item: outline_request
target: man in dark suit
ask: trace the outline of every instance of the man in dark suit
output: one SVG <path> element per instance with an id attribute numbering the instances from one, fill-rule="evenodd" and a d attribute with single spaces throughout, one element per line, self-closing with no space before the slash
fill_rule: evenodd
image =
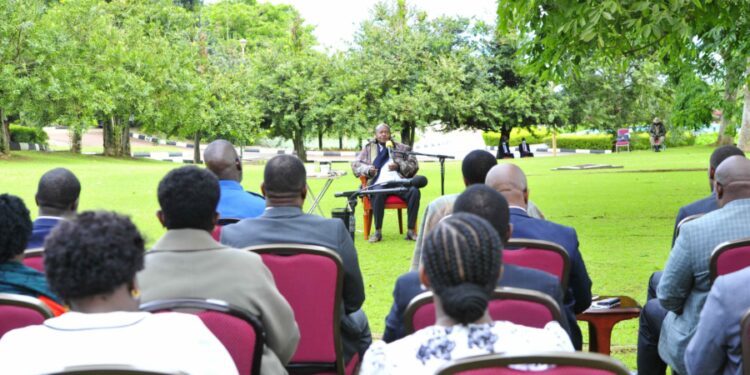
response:
<path id="1" fill-rule="evenodd" d="M 58 223 L 66 218 L 75 216 L 78 206 L 81 187 L 80 182 L 72 172 L 64 168 L 55 168 L 45 173 L 40 179 L 35 199 L 38 209 L 38 218 L 34 221 L 32 234 L 27 245 L 27 249 L 39 248 L 43 247 L 45 238 Z"/>
<path id="2" fill-rule="evenodd" d="M 278 155 L 268 161 L 264 171 L 264 180 L 260 188 L 266 198 L 266 208 L 263 214 L 256 218 L 249 218 L 232 225 L 224 226 L 221 233 L 221 242 L 234 248 L 277 243 L 296 243 L 323 246 L 331 249 L 340 255 L 343 263 L 344 275 L 342 296 L 344 305 L 344 311 L 341 318 L 342 336 L 346 362 L 356 353 L 360 353 L 360 359 L 371 342 L 371 335 L 367 319 L 361 308 L 365 298 L 363 281 L 354 244 L 342 221 L 338 219 L 329 219 L 303 213 L 302 208 L 307 192 L 306 175 L 304 166 L 300 160 L 290 155 Z"/>
<path id="3" fill-rule="evenodd" d="M 453 212 L 466 212 L 475 214 L 485 219 L 493 225 L 499 234 L 504 245 L 506 245 L 513 229 L 509 222 L 509 214 L 508 203 L 501 194 L 482 184 L 476 184 L 468 187 L 456 200 L 453 207 Z M 393 293 L 394 301 L 391 309 L 386 319 L 386 327 L 382 338 L 386 342 L 391 342 L 406 336 L 404 321 L 404 314 L 409 303 L 415 296 L 426 291 L 420 281 L 418 272 L 410 272 L 398 277 Z M 497 285 L 529 289 L 541 292 L 548 295 L 556 301 L 558 306 L 562 306 L 562 293 L 559 281 L 556 277 L 546 272 L 508 264 L 503 264 L 503 271 Z M 568 332 L 567 321 L 562 327 Z"/>
<path id="4" fill-rule="evenodd" d="M 510 206 L 510 220 L 513 227 L 513 238 L 523 238 L 550 241 L 559 244 L 567 251 L 570 261 L 569 285 L 564 297 L 566 314 L 570 327 L 571 337 L 574 347 L 579 351 L 582 347 L 582 336 L 574 316 L 584 311 L 591 305 L 591 289 L 592 283 L 589 277 L 583 260 L 578 248 L 579 244 L 575 229 L 545 220 L 536 219 L 529 216 L 526 211 L 529 197 L 529 191 L 525 174 L 520 168 L 513 164 L 501 164 L 492 168 L 488 174 L 485 184 L 501 193 L 507 200 Z"/>

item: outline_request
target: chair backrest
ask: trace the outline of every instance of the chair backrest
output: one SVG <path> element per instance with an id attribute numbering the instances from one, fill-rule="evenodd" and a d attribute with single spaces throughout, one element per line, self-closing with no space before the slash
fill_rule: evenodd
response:
<path id="1" fill-rule="evenodd" d="M 0 293 L 0 337 L 11 330 L 28 326 L 42 324 L 48 318 L 54 317 L 52 311 L 42 302 L 35 298 L 27 296 L 3 293 Z"/>
<path id="2" fill-rule="evenodd" d="M 750 375 L 750 308 L 744 314 L 741 320 L 741 332 L 740 330 L 741 338 L 742 358 L 743 368 L 743 375 Z"/>
<path id="3" fill-rule="evenodd" d="M 712 251 L 710 262 L 710 279 L 712 283 L 718 276 L 725 275 L 742 269 L 750 266 L 750 238 L 738 239 L 740 240 L 728 241 L 720 244 Z"/>
<path id="4" fill-rule="evenodd" d="M 239 373 L 259 375 L 263 350 L 265 343 L 265 333 L 261 322 L 251 313 L 241 308 L 219 300 L 209 299 L 170 299 L 166 300 L 157 300 L 145 303 L 140 306 L 140 310 L 153 312 L 176 311 L 194 312 L 225 347 L 234 361 Z"/>
<path id="5" fill-rule="evenodd" d="M 675 227 L 673 238 L 676 239 L 679 235 L 681 227 L 686 223 L 696 219 L 704 215 L 706 213 L 698 213 L 700 214 L 696 214 L 688 216 L 682 219 Z"/>
<path id="6" fill-rule="evenodd" d="M 529 374 L 550 375 L 629 375 L 630 371 L 620 362 L 608 356 L 596 353 L 584 352 L 542 352 L 528 355 L 511 355 L 495 354 L 459 359 L 444 366 L 437 371 L 436 375 L 511 375 Z M 532 365 L 542 364 L 551 366 L 545 370 L 523 371 L 509 366 L 525 364 Z"/>
<path id="7" fill-rule="evenodd" d="M 272 273 L 278 289 L 292 307 L 300 332 L 300 340 L 296 351 L 287 367 L 290 371 L 297 370 L 333 371 L 343 373 L 343 350 L 340 332 L 340 317 L 342 306 L 343 264 L 339 255 L 332 250 L 321 246 L 294 244 L 271 244 L 249 247 L 244 249 L 261 254 L 264 263 Z"/>
<path id="8" fill-rule="evenodd" d="M 494 292 L 488 307 L 489 313 L 492 319 L 498 321 L 502 320 L 531 327 L 542 328 L 550 321 L 556 321 L 562 324 L 562 317 L 560 308 L 552 298 L 540 292 L 525 289 L 504 287 L 497 287 Z M 435 308 L 432 292 L 425 292 L 413 298 L 409 304 L 404 314 L 405 331 L 410 334 L 418 330 L 435 324 Z"/>
<path id="9" fill-rule="evenodd" d="M 511 264 L 536 269 L 547 272 L 556 276 L 560 281 L 563 292 L 567 290 L 570 268 L 570 262 L 568 254 L 563 247 L 555 243 L 548 241 L 517 238 L 509 240 L 507 247 L 503 251 L 503 263 Z"/>
<path id="10" fill-rule="evenodd" d="M 43 261 L 44 249 L 42 248 L 26 249 L 24 253 L 24 258 L 22 262 L 26 266 L 34 269 L 43 273 L 45 273 L 44 263 Z"/>
<path id="11" fill-rule="evenodd" d="M 60 372 L 56 372 L 49 375 L 188 375 L 183 372 L 169 372 L 169 373 L 146 370 L 127 365 L 83 365 L 81 366 L 71 366 Z"/>
<path id="12" fill-rule="evenodd" d="M 617 130 L 617 135 L 618 137 L 625 136 L 629 135 L 630 131 L 630 129 L 628 128 L 621 128 Z"/>
<path id="13" fill-rule="evenodd" d="M 217 221 L 217 225 L 222 226 L 224 226 L 236 223 L 240 221 L 242 219 L 236 218 L 219 218 Z"/>

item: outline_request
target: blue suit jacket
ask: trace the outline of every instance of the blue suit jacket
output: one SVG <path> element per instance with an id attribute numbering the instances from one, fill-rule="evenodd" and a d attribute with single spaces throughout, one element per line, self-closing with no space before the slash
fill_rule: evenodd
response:
<path id="1" fill-rule="evenodd" d="M 576 321 L 575 315 L 584 311 L 591 305 L 591 291 L 592 283 L 587 272 L 584 262 L 578 248 L 579 243 L 575 229 L 551 222 L 551 221 L 532 218 L 523 210 L 518 208 L 510 208 L 510 220 L 513 225 L 512 238 L 523 238 L 549 241 L 559 244 L 567 251 L 570 261 L 570 268 L 568 289 L 565 293 L 564 302 L 572 339 L 574 347 L 579 351 L 582 346 L 582 335 Z"/>
<path id="2" fill-rule="evenodd" d="M 711 195 L 691 203 L 680 208 L 676 217 L 673 233 L 672 246 L 674 246 L 675 240 L 674 234 L 678 224 L 686 217 L 698 214 L 704 214 L 718 209 L 718 202 L 716 196 L 712 193 Z"/>
<path id="3" fill-rule="evenodd" d="M 413 298 L 427 290 L 423 288 L 419 279 L 418 272 L 408 272 L 397 279 L 393 293 L 393 305 L 386 319 L 386 326 L 382 340 L 388 343 L 397 340 L 406 336 L 404 321 L 404 315 L 409 303 Z M 562 308 L 562 294 L 558 280 L 554 275 L 538 270 L 506 264 L 502 275 L 498 282 L 498 286 L 522 288 L 534 290 L 548 295 L 554 299 L 560 307 L 566 321 L 563 325 L 564 330 L 569 331 L 565 309 Z"/>
<path id="4" fill-rule="evenodd" d="M 687 374 L 708 374 L 741 375 L 743 367 L 741 342 L 740 321 L 743 315 L 750 307 L 750 294 L 740 292 L 750 285 L 750 269 L 746 269 L 717 278 L 712 286 L 702 311 L 696 331 L 689 344 L 684 356 Z"/>
<path id="5" fill-rule="evenodd" d="M 51 231 L 63 218 L 41 217 L 34 221 L 32 234 L 29 239 L 27 246 L 27 250 L 28 249 L 40 248 L 44 246 L 44 242 L 47 236 Z"/>

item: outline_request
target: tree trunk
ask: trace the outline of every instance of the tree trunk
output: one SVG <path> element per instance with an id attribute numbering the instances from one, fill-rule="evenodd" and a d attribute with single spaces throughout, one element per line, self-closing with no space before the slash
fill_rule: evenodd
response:
<path id="1" fill-rule="evenodd" d="M 130 130 L 131 122 L 133 121 L 133 117 L 131 114 L 128 121 L 123 122 L 120 134 L 119 146 L 120 156 L 125 157 L 131 157 L 130 139 L 129 130 Z"/>
<path id="2" fill-rule="evenodd" d="M 4 110 L 0 107 L 0 155 L 9 156 L 11 152 L 10 147 L 10 138 L 9 125 L 6 120 Z"/>
<path id="3" fill-rule="evenodd" d="M 741 124 L 739 140 L 738 145 L 739 148 L 746 152 L 750 152 L 750 90 L 746 82 L 743 86 L 743 93 L 744 97 L 743 100 L 744 104 L 743 109 L 742 124 Z"/>
<path id="4" fill-rule="evenodd" d="M 323 131 L 322 129 L 318 131 L 318 149 L 322 151 L 323 149 Z"/>
<path id="5" fill-rule="evenodd" d="M 103 151 L 105 156 L 116 156 L 115 143 L 115 135 L 114 137 L 115 129 L 115 120 L 114 116 L 110 116 L 109 121 L 102 121 L 103 139 Z"/>
<path id="6" fill-rule="evenodd" d="M 293 137 L 293 141 L 294 149 L 297 153 L 297 157 L 304 163 L 307 162 L 305 149 L 304 144 L 304 136 L 303 131 L 299 130 L 294 132 Z"/>
<path id="7" fill-rule="evenodd" d="M 722 113 L 720 120 L 720 127 L 718 133 L 718 137 L 716 143 L 717 146 L 725 145 L 729 145 L 733 143 L 733 138 L 725 134 L 726 131 L 729 125 L 728 108 L 736 99 L 736 91 L 734 88 L 734 83 L 727 79 L 725 81 L 724 99 L 725 107 L 721 109 Z"/>
<path id="8" fill-rule="evenodd" d="M 343 150 L 343 136 L 339 136 L 339 150 Z"/>
<path id="9" fill-rule="evenodd" d="M 79 154 L 81 153 L 82 133 L 82 131 L 73 127 L 71 130 L 71 135 L 70 133 L 71 141 L 71 146 L 70 150 L 72 153 Z"/>
<path id="10" fill-rule="evenodd" d="M 414 126 L 409 124 L 404 124 L 402 129 L 401 130 L 401 143 L 405 144 L 409 146 L 413 146 L 414 141 L 413 140 L 413 130 Z"/>
<path id="11" fill-rule="evenodd" d="M 513 128 L 508 128 L 504 126 L 500 128 L 500 137 L 498 143 L 498 148 L 496 154 L 496 159 L 501 159 L 505 157 L 503 150 L 502 143 L 504 139 L 508 140 L 509 143 L 510 134 L 512 129 Z"/>
<path id="12" fill-rule="evenodd" d="M 201 136 L 199 131 L 197 131 L 194 136 L 194 149 L 193 162 L 196 164 L 200 164 L 201 160 L 200 144 Z"/>
<path id="13" fill-rule="evenodd" d="M 359 149 L 361 150 L 364 146 L 363 145 L 362 139 L 360 136 L 357 140 L 358 148 Z"/>

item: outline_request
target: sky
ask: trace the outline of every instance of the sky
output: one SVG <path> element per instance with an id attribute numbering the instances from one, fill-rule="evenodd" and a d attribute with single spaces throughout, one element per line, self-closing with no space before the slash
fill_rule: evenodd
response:
<path id="1" fill-rule="evenodd" d="M 351 42 L 362 21 L 368 18 L 370 11 L 378 0 L 269 0 L 268 2 L 275 4 L 289 4 L 295 7 L 301 14 L 307 24 L 315 26 L 315 35 L 322 47 L 329 47 L 335 50 L 342 50 L 347 48 L 347 43 Z M 426 12 L 430 18 L 444 15 L 453 16 L 475 17 L 486 22 L 494 23 L 496 15 L 496 0 L 407 0 L 407 5 Z"/>

